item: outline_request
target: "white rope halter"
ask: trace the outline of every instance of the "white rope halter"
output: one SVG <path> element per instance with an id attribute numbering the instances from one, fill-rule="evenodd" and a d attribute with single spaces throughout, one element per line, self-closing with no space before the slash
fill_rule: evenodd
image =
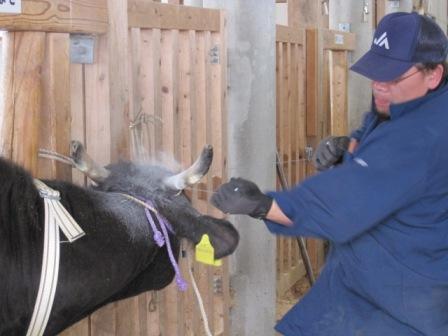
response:
<path id="1" fill-rule="evenodd" d="M 71 243 L 82 237 L 85 233 L 62 205 L 60 202 L 60 197 L 59 192 L 52 189 L 47 186 L 41 181 L 35 179 L 33 184 L 38 188 L 40 195 L 44 200 L 45 212 L 45 223 L 44 244 L 43 261 L 39 289 L 31 321 L 26 336 L 39 336 L 43 335 L 49 319 L 54 300 L 57 285 L 59 268 L 60 246 L 60 240 L 58 228 L 60 228 Z"/>

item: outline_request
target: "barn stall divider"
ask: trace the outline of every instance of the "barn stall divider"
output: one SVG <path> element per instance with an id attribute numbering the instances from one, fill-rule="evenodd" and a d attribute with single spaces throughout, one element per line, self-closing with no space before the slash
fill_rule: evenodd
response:
<path id="1" fill-rule="evenodd" d="M 23 0 L 21 15 L 0 14 L 0 29 L 7 30 L 2 39 L 3 61 L 3 106 L 0 116 L 0 145 L 2 155 L 22 165 L 39 178 L 58 178 L 82 184 L 86 182 L 82 175 L 59 163 L 38 159 L 37 152 L 39 148 L 47 148 L 68 155 L 69 140 L 76 139 L 82 141 L 93 158 L 102 165 L 121 158 L 154 158 L 161 162 L 171 155 L 183 166 L 189 166 L 207 142 L 213 145 L 215 154 L 212 166 L 204 181 L 188 191 L 194 205 L 199 211 L 215 216 L 222 215 L 207 203 L 211 193 L 225 178 L 226 166 L 226 70 L 227 64 L 225 19 L 223 11 L 157 3 L 143 0 L 54 0 L 43 1 Z M 65 331 L 62 335 L 201 335 L 205 332 L 191 284 L 183 294 L 173 284 L 161 292 L 149 292 L 127 300 L 112 303 Z M 203 298 L 211 330 L 214 335 L 229 335 L 230 296 L 228 263 L 225 259 L 222 267 L 212 267 L 193 262 L 191 266 Z M 94 40 L 93 63 L 80 64 L 71 62 L 71 44 L 75 43 L 75 33 Z M 185 245 L 180 267 L 184 276 L 191 283 L 188 275 L 189 259 L 193 253 L 192 247 Z"/>
<path id="2" fill-rule="evenodd" d="M 280 162 L 289 186 L 293 186 L 305 178 L 307 161 L 305 152 L 306 142 L 305 124 L 306 82 L 305 70 L 306 42 L 305 30 L 281 25 L 277 25 L 276 30 L 276 91 L 277 145 Z M 305 275 L 305 269 L 296 239 L 278 236 L 277 241 L 277 294 L 280 298 L 286 291 Z"/>
<path id="3" fill-rule="evenodd" d="M 315 149 L 320 140 L 330 135 L 348 135 L 348 102 L 347 98 L 348 84 L 348 69 L 349 63 L 348 58 L 349 52 L 355 48 L 355 34 L 351 33 L 327 29 L 306 29 L 307 46 L 306 53 L 306 78 L 307 82 L 306 101 L 306 133 L 309 146 Z M 324 263 L 325 257 L 324 241 L 316 239 L 308 239 L 307 243 L 314 272 L 318 273 Z M 314 174 L 315 170 L 312 164 L 307 164 L 307 176 Z"/>
<path id="4" fill-rule="evenodd" d="M 329 135 L 346 135 L 348 131 L 347 95 L 348 71 L 348 52 L 354 49 L 355 34 L 326 29 L 307 29 L 294 26 L 277 25 L 276 49 L 277 137 L 277 146 L 282 167 L 289 186 L 294 186 L 308 176 L 315 174 L 315 170 L 310 161 L 312 153 L 321 139 Z M 306 274 L 304 264 L 295 238 L 278 237 L 277 242 L 277 295 L 281 298 L 285 292 Z M 318 274 L 324 263 L 324 241 L 316 239 L 306 239 L 307 247 L 314 273 Z M 276 184 L 280 189 L 280 183 Z"/>

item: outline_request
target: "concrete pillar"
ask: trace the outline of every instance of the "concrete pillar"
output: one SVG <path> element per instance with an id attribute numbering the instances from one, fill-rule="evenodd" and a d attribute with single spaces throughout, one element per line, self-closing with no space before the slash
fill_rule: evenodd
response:
<path id="1" fill-rule="evenodd" d="M 330 9 L 329 20 L 329 25 L 330 29 L 339 29 L 339 23 L 349 23 L 351 32 L 356 34 L 356 49 L 349 56 L 350 66 L 364 54 L 370 47 L 373 34 L 373 0 L 330 0 L 329 9 Z M 371 81 L 351 71 L 349 71 L 348 82 L 348 118 L 350 130 L 356 129 L 362 121 L 363 114 L 370 109 L 371 99 Z M 367 14 L 363 13 L 365 4 L 367 7 Z"/>
<path id="2" fill-rule="evenodd" d="M 262 190 L 275 190 L 275 149 L 276 145 L 275 70 L 275 0 L 203 0 L 204 7 L 224 8 L 227 13 L 228 45 L 228 85 L 228 169 L 229 177 L 236 176 L 247 178 L 256 182 Z M 246 216 L 232 216 L 231 220 L 236 226 L 240 234 L 240 243 L 231 260 L 231 285 L 235 292 L 234 304 L 231 314 L 231 335 L 240 336 L 261 336 L 274 334 L 273 327 L 275 323 L 276 299 L 276 237 L 271 235 L 261 221 L 252 219 Z"/>

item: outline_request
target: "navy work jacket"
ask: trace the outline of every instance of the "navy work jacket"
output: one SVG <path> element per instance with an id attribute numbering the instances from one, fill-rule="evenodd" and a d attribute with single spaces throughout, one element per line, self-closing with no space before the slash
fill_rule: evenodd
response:
<path id="1" fill-rule="evenodd" d="M 371 114 L 359 135 L 359 144 L 355 152 L 339 166 L 311 177 L 291 190 L 270 193 L 283 211 L 294 223 L 289 227 L 266 221 L 269 230 L 279 235 L 317 237 L 332 241 L 327 261 L 318 280 L 305 297 L 285 315 L 275 328 L 282 334 L 298 336 L 377 336 L 426 335 L 431 336 L 448 335 L 448 84 L 441 88 L 421 98 L 406 103 L 390 106 L 390 120 L 378 124 L 376 116 Z"/>

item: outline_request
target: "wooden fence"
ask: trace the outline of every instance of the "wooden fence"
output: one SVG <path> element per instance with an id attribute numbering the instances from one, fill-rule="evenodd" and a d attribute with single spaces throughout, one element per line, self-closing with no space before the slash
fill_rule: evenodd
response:
<path id="1" fill-rule="evenodd" d="M 306 162 L 305 149 L 306 145 L 305 118 L 306 89 L 305 62 L 306 51 L 305 44 L 305 30 L 276 25 L 276 53 L 277 57 L 276 72 L 277 126 L 277 146 L 281 165 L 289 186 L 293 186 L 303 180 L 306 175 Z M 304 275 L 305 271 L 296 240 L 291 238 L 277 237 L 277 292 L 280 296 Z"/>
<path id="2" fill-rule="evenodd" d="M 324 29 L 302 29 L 294 27 L 277 26 L 277 70 L 277 144 L 283 169 L 290 187 L 307 177 L 316 172 L 307 157 L 306 147 L 315 148 L 322 138 L 329 135 L 346 135 L 348 131 L 347 120 L 347 87 L 348 51 L 353 50 L 355 41 L 354 34 Z M 299 251 L 296 239 L 279 237 L 277 241 L 277 292 L 280 296 L 306 273 Z M 316 239 L 306 239 L 307 245 L 314 272 L 317 274 L 324 262 L 324 242 Z"/>
<path id="3" fill-rule="evenodd" d="M 23 13 L 17 16 L 0 15 L 0 28 L 8 30 L 2 47 L 5 53 L 4 94 L 4 108 L 1 116 L 1 154 L 23 165 L 40 178 L 57 177 L 83 184 L 85 178 L 58 163 L 37 160 L 37 149 L 43 147 L 67 154 L 69 140 L 76 139 L 83 141 L 89 153 L 102 165 L 121 158 L 134 158 L 148 155 L 163 161 L 162 152 L 170 154 L 184 166 L 190 165 L 207 142 L 214 146 L 215 159 L 205 181 L 190 191 L 194 206 L 204 213 L 220 216 L 207 202 L 209 194 L 225 178 L 226 148 L 225 114 L 226 108 L 226 55 L 225 18 L 221 11 L 155 3 L 143 0 L 119 0 L 49 1 L 22 1 Z M 181 293 L 172 285 L 163 291 L 145 293 L 137 297 L 110 304 L 63 333 L 69 335 L 204 335 L 201 318 L 191 284 L 187 292 Z M 228 265 L 225 260 L 222 267 L 212 268 L 193 262 L 192 267 L 202 295 L 213 335 L 229 335 L 229 321 L 230 297 Z M 93 34 L 95 41 L 94 64 L 71 64 L 70 59 L 70 33 Z M 182 273 L 189 281 L 187 257 L 192 255 L 192 247 L 184 246 L 185 258 L 181 258 Z"/>
<path id="4" fill-rule="evenodd" d="M 355 43 L 355 34 L 325 29 L 308 29 L 307 34 L 307 75 L 306 132 L 309 145 L 315 148 L 321 139 L 329 135 L 348 135 L 348 120 L 347 111 L 348 107 L 347 96 L 348 70 L 348 52 L 354 49 Z M 310 253 L 310 258 L 315 272 L 319 272 L 325 257 L 324 244 L 321 240 L 313 239 L 308 239 L 307 243 Z M 315 173 L 313 166 L 308 164 L 307 176 Z"/>

